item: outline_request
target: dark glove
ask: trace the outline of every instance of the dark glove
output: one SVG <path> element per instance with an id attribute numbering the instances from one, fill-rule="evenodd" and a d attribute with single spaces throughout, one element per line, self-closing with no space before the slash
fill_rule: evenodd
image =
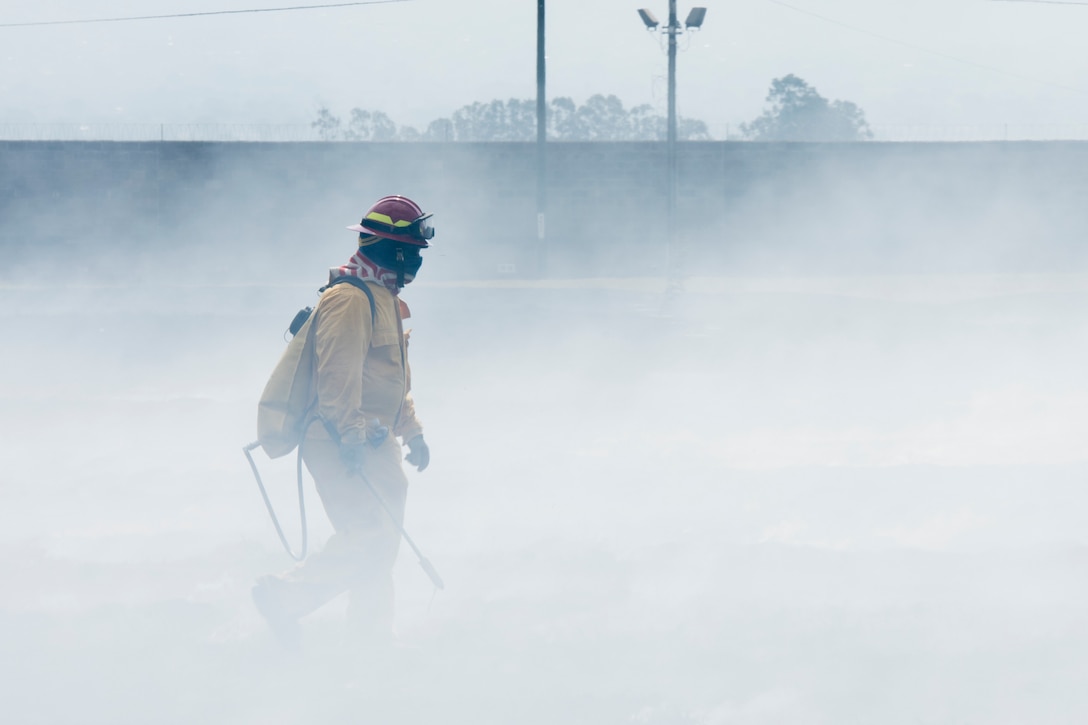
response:
<path id="1" fill-rule="evenodd" d="M 422 471 L 426 469 L 429 464 L 430 455 L 428 446 L 424 440 L 423 435 L 419 434 L 407 441 L 409 452 L 405 459 L 410 464 L 416 467 L 418 471 Z"/>

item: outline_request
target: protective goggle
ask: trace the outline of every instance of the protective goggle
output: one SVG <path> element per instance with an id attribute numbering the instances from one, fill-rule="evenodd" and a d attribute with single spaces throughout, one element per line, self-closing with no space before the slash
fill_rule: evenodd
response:
<path id="1" fill-rule="evenodd" d="M 363 226 L 378 232 L 385 231 L 398 234 L 408 234 L 426 242 L 435 236 L 435 230 L 432 219 L 433 213 L 427 213 L 415 219 L 407 225 L 399 224 L 390 224 L 369 216 L 363 220 Z"/>
<path id="2" fill-rule="evenodd" d="M 433 214 L 429 213 L 423 215 L 412 222 L 412 227 L 414 227 L 419 237 L 425 241 L 432 239 L 435 234 L 435 228 L 433 224 Z"/>

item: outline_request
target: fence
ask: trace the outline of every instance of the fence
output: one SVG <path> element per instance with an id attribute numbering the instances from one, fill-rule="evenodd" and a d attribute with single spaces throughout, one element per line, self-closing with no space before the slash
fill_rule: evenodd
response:
<path id="1" fill-rule="evenodd" d="M 59 124 L 0 123 L 0 141 L 88 141 L 151 142 L 155 141 L 230 142 L 316 142 L 324 140 L 318 129 L 305 124 Z M 983 142 L 1006 141 L 1088 141 L 1088 124 L 998 124 L 976 125 L 917 125 L 873 125 L 873 142 Z M 710 124 L 709 128 L 714 139 L 741 142 L 747 140 L 739 136 L 739 127 L 734 124 Z"/>
<path id="2" fill-rule="evenodd" d="M 298 124 L 123 124 L 116 123 L 102 124 L 43 124 L 9 123 L 0 125 L 0 140 L 15 141 L 117 141 L 121 142 L 182 141 L 213 142 L 297 142 L 322 140 L 317 130 L 308 125 Z"/>
<path id="3" fill-rule="evenodd" d="M 873 136 L 872 142 L 922 143 L 927 142 L 984 142 L 1007 141 L 1079 141 L 1088 140 L 1088 123 L 1076 124 L 1004 124 L 935 125 L 929 124 L 904 124 L 870 125 Z M 741 134 L 738 124 L 707 124 L 711 135 L 715 139 L 731 141 L 748 141 Z"/>
<path id="4" fill-rule="evenodd" d="M 875 141 L 896 142 L 955 142 L 1032 141 L 1067 141 L 1088 140 L 1088 124 L 989 124 L 985 125 L 888 125 L 872 126 Z"/>

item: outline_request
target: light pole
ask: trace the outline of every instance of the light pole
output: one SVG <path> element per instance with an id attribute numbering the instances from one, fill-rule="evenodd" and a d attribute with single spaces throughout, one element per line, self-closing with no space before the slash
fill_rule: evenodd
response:
<path id="1" fill-rule="evenodd" d="M 537 87 L 536 110 L 537 136 L 536 142 L 537 226 L 536 275 L 543 278 L 546 273 L 547 253 L 546 246 L 546 228 L 545 224 L 547 199 L 546 178 L 546 145 L 547 129 L 545 72 L 546 66 L 545 43 L 545 0 L 537 0 Z"/>
<path id="2" fill-rule="evenodd" d="M 676 236 L 678 178 L 677 155 L 676 72 L 677 38 L 683 31 L 677 18 L 677 0 L 669 0 L 668 25 L 660 31 L 668 36 L 668 106 L 667 129 L 667 215 L 668 235 L 667 260 L 666 264 L 670 287 L 678 285 L 679 273 L 678 247 Z M 684 28 L 691 30 L 701 28 L 707 9 L 703 7 L 694 7 L 689 13 L 685 21 Z M 661 24 L 649 9 L 639 9 L 638 13 L 649 31 L 656 31 Z"/>

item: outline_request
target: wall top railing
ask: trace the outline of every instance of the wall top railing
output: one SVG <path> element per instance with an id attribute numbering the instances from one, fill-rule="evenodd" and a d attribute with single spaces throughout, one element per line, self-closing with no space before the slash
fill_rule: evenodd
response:
<path id="1" fill-rule="evenodd" d="M 0 123 L 0 140 L 15 141 L 113 141 L 128 142 L 183 141 L 206 142 L 297 142 L 322 140 L 317 130 L 302 124 L 176 124 L 76 123 L 59 124 L 41 123 Z"/>
<path id="2" fill-rule="evenodd" d="M 241 142 L 264 143 L 305 142 L 346 143 L 343 139 L 329 140 L 323 137 L 319 129 L 306 124 L 181 124 L 73 123 L 63 124 L 41 123 L 0 123 L 0 141 L 192 142 Z M 1078 124 L 872 125 L 873 142 L 989 142 L 1012 141 L 1088 141 L 1088 123 Z M 710 124 L 712 139 L 743 143 L 748 140 L 739 135 L 737 126 L 728 124 Z"/>
<path id="3" fill-rule="evenodd" d="M 985 142 L 1008 141 L 1079 141 L 1088 140 L 1088 123 L 1058 124 L 1031 124 L 995 123 L 991 124 L 895 124 L 871 125 L 872 142 Z M 738 126 L 730 124 L 707 124 L 712 137 L 732 141 L 747 141 L 740 133 Z"/>

